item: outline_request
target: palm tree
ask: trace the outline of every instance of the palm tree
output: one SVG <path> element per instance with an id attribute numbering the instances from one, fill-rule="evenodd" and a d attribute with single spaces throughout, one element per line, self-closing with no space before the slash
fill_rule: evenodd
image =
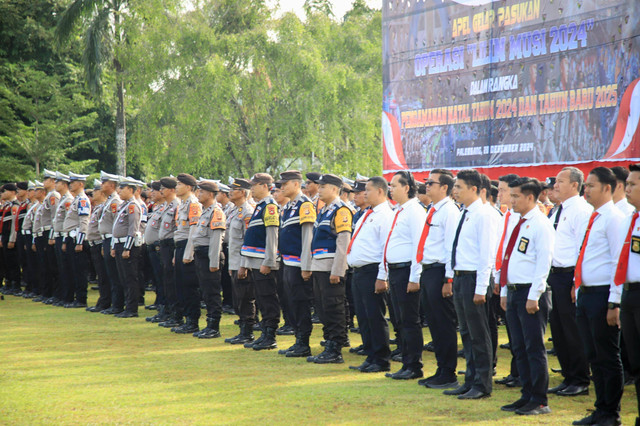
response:
<path id="1" fill-rule="evenodd" d="M 117 108 L 116 115 L 116 126 L 117 174 L 126 175 L 126 129 L 124 95 L 124 70 L 117 53 L 125 40 L 122 18 L 127 6 L 127 0 L 74 0 L 62 14 L 56 28 L 56 38 L 59 44 L 67 41 L 76 26 L 81 26 L 85 30 L 83 38 L 84 47 L 82 60 L 84 69 L 85 79 L 89 89 L 94 96 L 102 96 L 102 75 L 105 67 L 111 65 L 115 72 Z"/>

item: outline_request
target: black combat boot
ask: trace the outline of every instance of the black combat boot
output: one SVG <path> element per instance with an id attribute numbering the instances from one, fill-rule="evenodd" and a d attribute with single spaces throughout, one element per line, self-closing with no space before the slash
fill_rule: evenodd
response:
<path id="1" fill-rule="evenodd" d="M 309 336 L 302 336 L 297 339 L 296 348 L 286 353 L 286 357 L 306 357 L 311 356 L 311 352 L 309 344 Z"/>
<path id="2" fill-rule="evenodd" d="M 258 351 L 268 349 L 273 349 L 277 348 L 276 337 L 275 339 L 276 333 L 276 328 L 265 327 L 265 331 L 263 333 L 264 339 L 259 343 L 255 343 L 252 349 Z"/>
<path id="3" fill-rule="evenodd" d="M 325 351 L 316 357 L 312 362 L 319 364 L 338 363 L 345 363 L 341 354 L 341 345 L 334 341 L 327 341 L 325 345 Z"/>
<path id="4" fill-rule="evenodd" d="M 175 327 L 170 330 L 177 334 L 192 334 L 199 331 L 198 319 L 187 318 L 187 321 L 181 326 Z"/>
<path id="5" fill-rule="evenodd" d="M 194 333 L 194 337 L 197 337 L 202 339 L 217 338 L 221 336 L 219 329 L 219 325 L 220 319 L 207 318 L 207 327 L 198 333 Z"/>

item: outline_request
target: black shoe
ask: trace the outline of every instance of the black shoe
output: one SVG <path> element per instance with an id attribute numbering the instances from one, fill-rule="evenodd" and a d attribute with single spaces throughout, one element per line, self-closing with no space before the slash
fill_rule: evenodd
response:
<path id="1" fill-rule="evenodd" d="M 293 350 L 297 349 L 299 340 L 297 339 L 296 338 L 296 342 L 291 346 L 285 349 L 282 349 L 278 350 L 278 354 L 281 355 L 285 355 L 288 353 L 286 352 L 295 351 Z"/>
<path id="2" fill-rule="evenodd" d="M 311 318 L 312 324 L 320 324 L 320 320 L 317 314 L 315 313 L 313 313 Z"/>
<path id="3" fill-rule="evenodd" d="M 240 344 L 244 345 L 244 344 L 254 342 L 254 336 L 252 332 L 252 325 L 242 324 L 240 327 L 240 333 L 233 337 L 225 340 L 225 342 L 233 345 Z"/>
<path id="4" fill-rule="evenodd" d="M 276 335 L 284 335 L 291 336 L 295 334 L 294 328 L 289 325 L 286 324 L 276 330 Z"/>
<path id="5" fill-rule="evenodd" d="M 596 425 L 601 426 L 618 426 L 622 424 L 620 416 L 619 415 L 614 417 L 610 416 L 602 418 L 600 418 L 596 424 Z"/>
<path id="6" fill-rule="evenodd" d="M 397 340 L 395 337 L 394 339 L 390 339 L 389 342 L 390 345 L 397 345 Z"/>
<path id="7" fill-rule="evenodd" d="M 149 305 L 145 306 L 145 310 L 157 310 L 158 308 L 159 307 L 155 304 L 151 304 L 153 305 Z"/>
<path id="8" fill-rule="evenodd" d="M 400 370 L 395 373 L 394 373 L 389 376 L 391 379 L 398 380 L 411 380 L 418 379 L 422 377 L 423 377 L 423 372 L 420 370 L 414 370 L 407 369 L 403 370 Z"/>
<path id="9" fill-rule="evenodd" d="M 86 308 L 87 306 L 87 304 L 82 302 L 76 301 L 72 302 L 72 303 L 65 305 L 65 308 Z"/>
<path id="10" fill-rule="evenodd" d="M 183 325 L 183 323 L 182 319 L 179 320 L 175 318 L 170 318 L 166 320 L 166 321 L 158 323 L 158 326 L 165 328 L 174 328 Z"/>
<path id="11" fill-rule="evenodd" d="M 121 309 L 114 308 L 113 307 L 106 310 L 100 312 L 108 315 L 114 315 L 119 314 L 125 310 Z"/>
<path id="12" fill-rule="evenodd" d="M 232 306 L 228 305 L 223 305 L 222 309 L 222 313 L 231 315 L 235 315 L 236 314 L 235 311 Z"/>
<path id="13" fill-rule="evenodd" d="M 201 332 L 194 333 L 194 337 L 196 337 L 202 339 L 206 339 L 217 338 L 221 337 L 219 330 L 208 327 L 206 327 L 206 328 L 200 331 Z"/>
<path id="14" fill-rule="evenodd" d="M 510 412 L 514 412 L 519 409 L 527 405 L 527 401 L 522 399 L 520 399 L 512 403 L 502 406 L 501 409 L 503 411 Z"/>
<path id="15" fill-rule="evenodd" d="M 115 314 L 114 317 L 119 318 L 133 318 L 138 317 L 138 313 L 136 312 L 126 311 L 126 310 L 118 314 Z"/>
<path id="16" fill-rule="evenodd" d="M 418 384 L 422 386 L 426 386 L 427 383 L 435 380 L 442 374 L 440 369 L 437 369 L 435 374 L 426 378 L 422 379 L 418 381 Z"/>
<path id="17" fill-rule="evenodd" d="M 506 342 L 508 343 L 501 344 L 498 346 L 502 349 L 510 350 L 510 342 Z"/>
<path id="18" fill-rule="evenodd" d="M 459 358 L 463 358 L 464 359 L 465 357 L 464 352 L 463 350 L 459 350 L 457 354 L 457 355 Z"/>
<path id="19" fill-rule="evenodd" d="M 552 349 L 547 350 L 547 354 L 550 355 L 557 356 L 557 353 L 555 348 L 550 348 Z"/>
<path id="20" fill-rule="evenodd" d="M 327 341 L 325 347 L 325 351 L 318 355 L 314 357 L 309 357 L 313 359 L 311 362 L 318 364 L 339 363 L 345 363 L 341 354 L 341 348 L 339 344 L 335 342 L 331 341 Z M 306 359 L 309 361 L 309 358 Z"/>
<path id="21" fill-rule="evenodd" d="M 273 349 L 277 349 L 277 344 L 275 336 L 276 336 L 276 331 L 274 328 L 266 327 L 263 333 L 264 337 L 260 343 L 254 343 L 252 349 L 256 351 Z"/>
<path id="22" fill-rule="evenodd" d="M 559 391 L 555 393 L 559 396 L 569 396 L 588 395 L 589 391 L 588 386 L 572 385 L 571 385 L 560 391 Z"/>
<path id="23" fill-rule="evenodd" d="M 254 345 L 255 344 L 261 343 L 265 336 L 264 332 L 263 332 L 260 337 L 253 341 L 245 343 L 243 348 L 252 349 Z M 255 329 L 255 326 L 254 327 Z"/>
<path id="24" fill-rule="evenodd" d="M 363 349 L 364 349 L 364 345 L 358 345 L 360 346 L 352 347 L 349 349 L 349 353 L 355 353 Z"/>
<path id="25" fill-rule="evenodd" d="M 348 368 L 352 370 L 355 370 L 360 371 L 365 368 L 366 368 L 371 365 L 371 363 L 365 360 L 361 365 L 357 366 L 349 366 Z"/>
<path id="26" fill-rule="evenodd" d="M 574 421 L 573 420 L 572 425 L 593 425 L 597 423 L 597 417 L 595 411 L 587 416 L 579 420 Z"/>
<path id="27" fill-rule="evenodd" d="M 560 368 L 552 368 L 554 367 L 550 368 L 550 370 L 554 373 L 560 374 L 562 373 L 562 369 Z"/>
<path id="28" fill-rule="evenodd" d="M 515 413 L 519 415 L 535 415 L 546 414 L 551 413 L 551 409 L 546 405 L 542 405 L 537 403 L 530 402 L 520 408 L 515 410 Z"/>
<path id="29" fill-rule="evenodd" d="M 459 385 L 458 381 L 455 376 L 453 377 L 447 377 L 442 375 L 430 381 L 427 381 L 425 384 L 426 387 L 436 389 L 449 389 L 458 387 Z"/>
<path id="30" fill-rule="evenodd" d="M 424 345 L 423 350 L 424 351 L 434 352 L 435 350 L 434 346 L 432 341 L 431 341 Z"/>
<path id="31" fill-rule="evenodd" d="M 359 334 L 360 333 L 360 329 L 359 327 L 351 326 L 349 329 L 350 332 L 353 333 Z"/>
<path id="32" fill-rule="evenodd" d="M 522 387 L 522 383 L 519 377 L 511 381 L 506 383 L 506 386 L 512 388 L 518 387 Z"/>
<path id="33" fill-rule="evenodd" d="M 445 395 L 450 395 L 455 396 L 464 394 L 468 392 L 471 388 L 463 384 L 454 389 L 446 390 L 442 393 Z"/>
<path id="34" fill-rule="evenodd" d="M 484 392 L 472 388 L 467 392 L 458 396 L 457 398 L 463 400 L 473 400 L 485 398 L 489 397 L 492 394 Z"/>
<path id="35" fill-rule="evenodd" d="M 91 312 L 94 313 L 99 312 L 103 310 L 104 309 L 98 306 L 90 306 L 92 307 L 88 307 L 85 309 L 87 312 Z"/>
<path id="36" fill-rule="evenodd" d="M 505 385 L 510 382 L 516 379 L 511 375 L 509 373 L 509 375 L 501 379 L 496 379 L 494 382 L 497 384 Z"/>
<path id="37" fill-rule="evenodd" d="M 381 372 L 390 371 L 390 367 L 389 366 L 385 366 L 378 364 L 373 363 L 368 366 L 364 368 L 360 369 L 360 372 L 365 373 L 377 373 Z"/>
<path id="38" fill-rule="evenodd" d="M 559 384 L 559 385 L 552 388 L 549 388 L 547 392 L 549 394 L 556 394 L 556 393 L 565 389 L 569 386 L 563 382 Z"/>
<path id="39" fill-rule="evenodd" d="M 402 355 L 401 353 L 399 354 L 393 355 L 391 358 L 392 361 L 402 363 Z"/>
<path id="40" fill-rule="evenodd" d="M 199 329 L 198 320 L 188 318 L 186 322 L 182 325 L 177 327 L 172 328 L 171 331 L 177 334 L 192 334 L 199 331 Z"/>
<path id="41" fill-rule="evenodd" d="M 306 357 L 311 356 L 311 350 L 309 344 L 309 336 L 301 337 L 296 340 L 296 344 L 293 345 L 295 348 L 289 351 L 284 355 L 287 357 Z"/>

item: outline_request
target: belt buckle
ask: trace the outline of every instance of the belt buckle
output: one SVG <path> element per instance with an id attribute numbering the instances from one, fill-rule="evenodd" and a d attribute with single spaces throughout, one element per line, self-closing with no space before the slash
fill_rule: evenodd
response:
<path id="1" fill-rule="evenodd" d="M 626 283 L 623 283 L 623 288 L 625 291 L 629 291 L 630 287 L 629 283 L 628 282 L 624 282 Z"/>

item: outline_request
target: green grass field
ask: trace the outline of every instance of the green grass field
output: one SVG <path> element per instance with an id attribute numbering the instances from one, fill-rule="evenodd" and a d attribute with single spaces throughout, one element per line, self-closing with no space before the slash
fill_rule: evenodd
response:
<path id="1" fill-rule="evenodd" d="M 496 385 L 491 398 L 478 401 L 463 401 L 417 385 L 416 381 L 394 381 L 379 374 L 365 374 L 350 370 L 346 366 L 360 364 L 364 358 L 344 352 L 345 365 L 313 365 L 301 359 L 287 359 L 273 351 L 259 352 L 225 344 L 222 339 L 200 340 L 190 336 L 178 335 L 146 322 L 143 318 L 123 319 L 71 309 L 56 308 L 6 295 L 0 303 L 0 352 L 0 424 L 241 424 L 441 424 L 482 423 L 489 424 L 566 424 L 587 414 L 586 410 L 592 407 L 595 393 L 575 398 L 549 397 L 553 414 L 526 418 L 499 411 L 499 406 L 518 399 L 519 391 Z M 632 425 L 636 415 L 634 388 L 627 386 L 622 403 L 623 422 Z M 225 338 L 236 334 L 235 317 L 224 315 L 221 331 Z M 508 374 L 509 352 L 499 349 L 498 378 Z M 435 369 L 434 354 L 424 352 L 425 373 L 431 374 Z M 320 328 L 316 326 L 311 344 L 314 354 L 319 352 Z M 293 343 L 294 337 L 279 337 L 279 347 L 287 347 Z M 550 386 L 560 383 L 561 376 L 551 373 Z M 360 344 L 359 334 L 350 334 L 352 345 Z M 98 293 L 90 290 L 90 302 L 95 302 Z M 500 341 L 506 341 L 506 333 L 501 326 Z M 552 356 L 549 365 L 557 367 L 557 360 Z M 392 363 L 392 372 L 399 368 L 399 363 Z M 457 366 L 464 368 L 462 358 Z M 140 310 L 143 316 L 151 311 Z"/>

